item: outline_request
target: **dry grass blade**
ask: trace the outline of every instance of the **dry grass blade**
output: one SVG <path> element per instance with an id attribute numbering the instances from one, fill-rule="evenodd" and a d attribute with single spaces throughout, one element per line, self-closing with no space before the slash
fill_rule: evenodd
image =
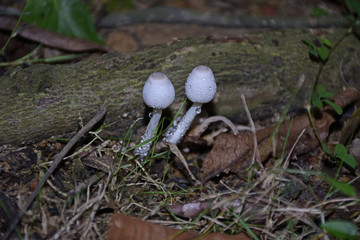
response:
<path id="1" fill-rule="evenodd" d="M 72 229 L 72 225 L 75 225 L 75 222 L 79 220 L 79 219 L 84 213 L 86 211 L 91 208 L 93 209 L 85 222 L 84 230 L 82 231 L 84 236 L 86 237 L 82 239 L 87 239 L 86 236 L 89 232 L 88 230 L 91 229 L 93 220 L 97 210 L 99 207 L 99 202 L 104 198 L 107 187 L 111 178 L 111 173 L 109 173 L 105 183 L 103 184 L 99 184 L 99 186 L 98 193 L 93 197 L 95 198 L 90 199 L 76 209 L 70 219 L 66 219 L 66 224 L 60 228 L 60 230 L 51 238 L 54 239 L 60 239 L 62 235 L 63 237 L 68 231 L 68 229 Z"/>
<path id="2" fill-rule="evenodd" d="M 181 153 L 177 146 L 175 144 L 169 143 L 170 148 L 171 152 L 173 152 L 181 161 L 185 167 L 193 181 L 196 181 L 194 182 L 199 183 L 199 180 L 197 180 L 190 170 L 185 158 L 184 157 Z"/>
<path id="3" fill-rule="evenodd" d="M 253 151 L 252 162 L 253 164 L 255 159 L 258 164 L 259 164 L 262 169 L 264 169 L 260 161 L 260 152 L 259 154 L 257 139 L 256 134 L 256 130 L 254 122 L 252 118 L 246 102 L 245 95 L 243 94 L 241 94 L 241 98 L 248 118 L 249 119 L 249 123 L 251 127 L 251 131 L 253 136 Z"/>

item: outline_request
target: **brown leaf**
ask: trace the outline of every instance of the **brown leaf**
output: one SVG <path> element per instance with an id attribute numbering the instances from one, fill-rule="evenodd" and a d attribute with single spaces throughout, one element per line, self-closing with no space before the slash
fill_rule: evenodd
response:
<path id="1" fill-rule="evenodd" d="M 206 177 L 203 181 L 204 182 L 224 171 L 231 171 L 235 173 L 241 178 L 246 177 L 245 170 L 250 166 L 253 147 L 252 135 L 241 133 L 236 136 L 226 133 L 220 135 L 215 142 L 213 148 L 206 158 L 202 166 Z M 308 117 L 307 115 L 300 115 L 293 120 L 289 137 L 286 143 L 285 152 L 288 153 L 303 130 L 305 132 L 301 137 L 292 154 L 302 154 L 320 145 L 316 138 Z M 327 106 L 320 110 L 314 110 L 312 114 L 313 115 L 314 123 L 320 137 L 323 141 L 327 138 L 329 131 L 329 127 L 335 120 L 336 115 L 331 107 Z M 275 128 L 271 127 L 260 130 L 256 133 L 258 143 L 258 147 L 262 161 L 266 160 L 273 152 L 271 136 Z M 348 105 L 360 100 L 360 92 L 353 88 L 348 88 L 333 98 L 334 102 L 343 108 Z M 276 153 L 281 152 L 285 144 L 285 138 L 290 125 L 290 120 L 286 120 L 281 125 L 278 130 L 276 146 Z"/>
<path id="2" fill-rule="evenodd" d="M 236 136 L 228 133 L 224 133 L 217 138 L 211 151 L 206 157 L 202 166 L 204 172 L 206 177 L 204 181 L 205 181 L 223 171 L 227 172 L 232 171 L 236 173 L 240 176 L 245 169 L 250 165 L 253 146 L 252 134 L 246 133 L 241 133 Z M 266 148 L 264 144 L 270 135 L 273 130 L 272 128 L 268 128 L 261 130 L 257 131 L 257 138 L 259 146 L 260 154 L 261 156 L 265 156 L 270 153 L 270 149 Z"/>
<path id="3" fill-rule="evenodd" d="M 67 51 L 76 52 L 83 52 L 94 51 L 107 52 L 110 50 L 105 47 L 97 43 L 91 41 L 80 39 L 73 38 L 69 37 L 53 32 L 43 29 L 33 25 L 29 24 L 20 23 L 17 29 L 17 35 L 29 40 L 37 42 L 47 46 Z M 14 29 L 18 19 L 13 18 L 4 16 L 0 16 L 0 29 L 11 31 Z"/>
<path id="4" fill-rule="evenodd" d="M 105 237 L 106 240 L 126 240 L 130 239 L 135 240 L 151 240 L 149 239 L 164 240 L 170 239 L 179 240 L 189 240 L 194 239 L 202 235 L 194 231 L 184 231 L 182 234 L 181 230 L 177 230 L 172 228 L 152 223 L 144 221 L 128 216 L 118 213 L 114 213 L 112 219 L 110 227 Z M 219 239 L 228 240 L 249 240 L 250 238 L 245 234 L 241 234 L 233 236 L 228 235 L 223 233 L 210 233 L 201 239 L 210 240 L 221 240 Z"/>

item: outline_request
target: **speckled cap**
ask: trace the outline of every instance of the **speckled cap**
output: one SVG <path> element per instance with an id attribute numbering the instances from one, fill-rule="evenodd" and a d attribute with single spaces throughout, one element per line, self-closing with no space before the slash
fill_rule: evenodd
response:
<path id="1" fill-rule="evenodd" d="M 195 67 L 189 75 L 186 82 L 185 89 L 187 97 L 193 102 L 200 103 L 205 103 L 210 102 L 214 98 L 217 88 L 215 78 L 211 69 L 206 66 L 201 65 L 196 67 Z"/>
<path id="2" fill-rule="evenodd" d="M 173 86 L 171 82 L 165 74 L 160 72 L 155 72 L 150 75 L 147 80 L 143 88 L 143 98 L 146 104 L 150 107 L 155 108 L 162 109 L 166 108 L 171 105 L 175 98 L 175 91 Z"/>

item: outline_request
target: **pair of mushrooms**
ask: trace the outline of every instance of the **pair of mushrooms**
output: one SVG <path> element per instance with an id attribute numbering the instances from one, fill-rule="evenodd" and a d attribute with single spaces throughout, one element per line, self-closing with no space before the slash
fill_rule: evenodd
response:
<path id="1" fill-rule="evenodd" d="M 209 67 L 201 65 L 194 68 L 188 77 L 185 87 L 186 96 L 194 103 L 178 124 L 175 130 L 167 133 L 163 141 L 168 143 L 177 144 L 181 139 L 189 128 L 196 115 L 200 113 L 202 104 L 210 102 L 213 98 L 216 92 L 217 88 L 214 76 L 212 71 Z M 153 109 L 152 113 L 150 114 L 151 118 L 144 134 L 141 138 L 140 143 L 145 143 L 135 149 L 135 154 L 146 158 L 151 145 L 151 140 L 155 135 L 158 124 L 161 117 L 162 109 L 164 109 L 171 105 L 175 98 L 175 91 L 171 82 L 164 73 L 157 72 L 150 75 L 143 88 L 143 98 L 146 104 Z"/>

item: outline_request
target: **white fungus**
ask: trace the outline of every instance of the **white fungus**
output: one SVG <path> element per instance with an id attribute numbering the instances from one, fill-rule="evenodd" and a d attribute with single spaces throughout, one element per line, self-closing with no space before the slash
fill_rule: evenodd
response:
<path id="1" fill-rule="evenodd" d="M 186 96 L 194 103 L 178 124 L 176 130 L 171 134 L 167 134 L 163 141 L 170 143 L 177 144 L 184 135 L 189 128 L 195 116 L 201 112 L 201 108 L 202 104 L 207 103 L 211 101 L 215 95 L 217 88 L 215 78 L 212 71 L 209 67 L 201 65 L 194 68 L 188 77 L 185 87 Z"/>
<path id="2" fill-rule="evenodd" d="M 164 73 L 157 72 L 150 75 L 145 84 L 143 88 L 143 98 L 146 104 L 154 110 L 150 114 L 150 121 L 143 136 L 141 137 L 140 144 L 144 142 L 149 140 L 155 136 L 156 129 L 158 125 L 162 113 L 162 109 L 164 109 L 171 105 L 175 98 L 175 91 L 173 86 L 171 82 L 168 78 Z M 142 157 L 146 157 L 150 149 L 152 141 L 150 141 L 142 145 L 135 149 L 135 154 Z"/>

